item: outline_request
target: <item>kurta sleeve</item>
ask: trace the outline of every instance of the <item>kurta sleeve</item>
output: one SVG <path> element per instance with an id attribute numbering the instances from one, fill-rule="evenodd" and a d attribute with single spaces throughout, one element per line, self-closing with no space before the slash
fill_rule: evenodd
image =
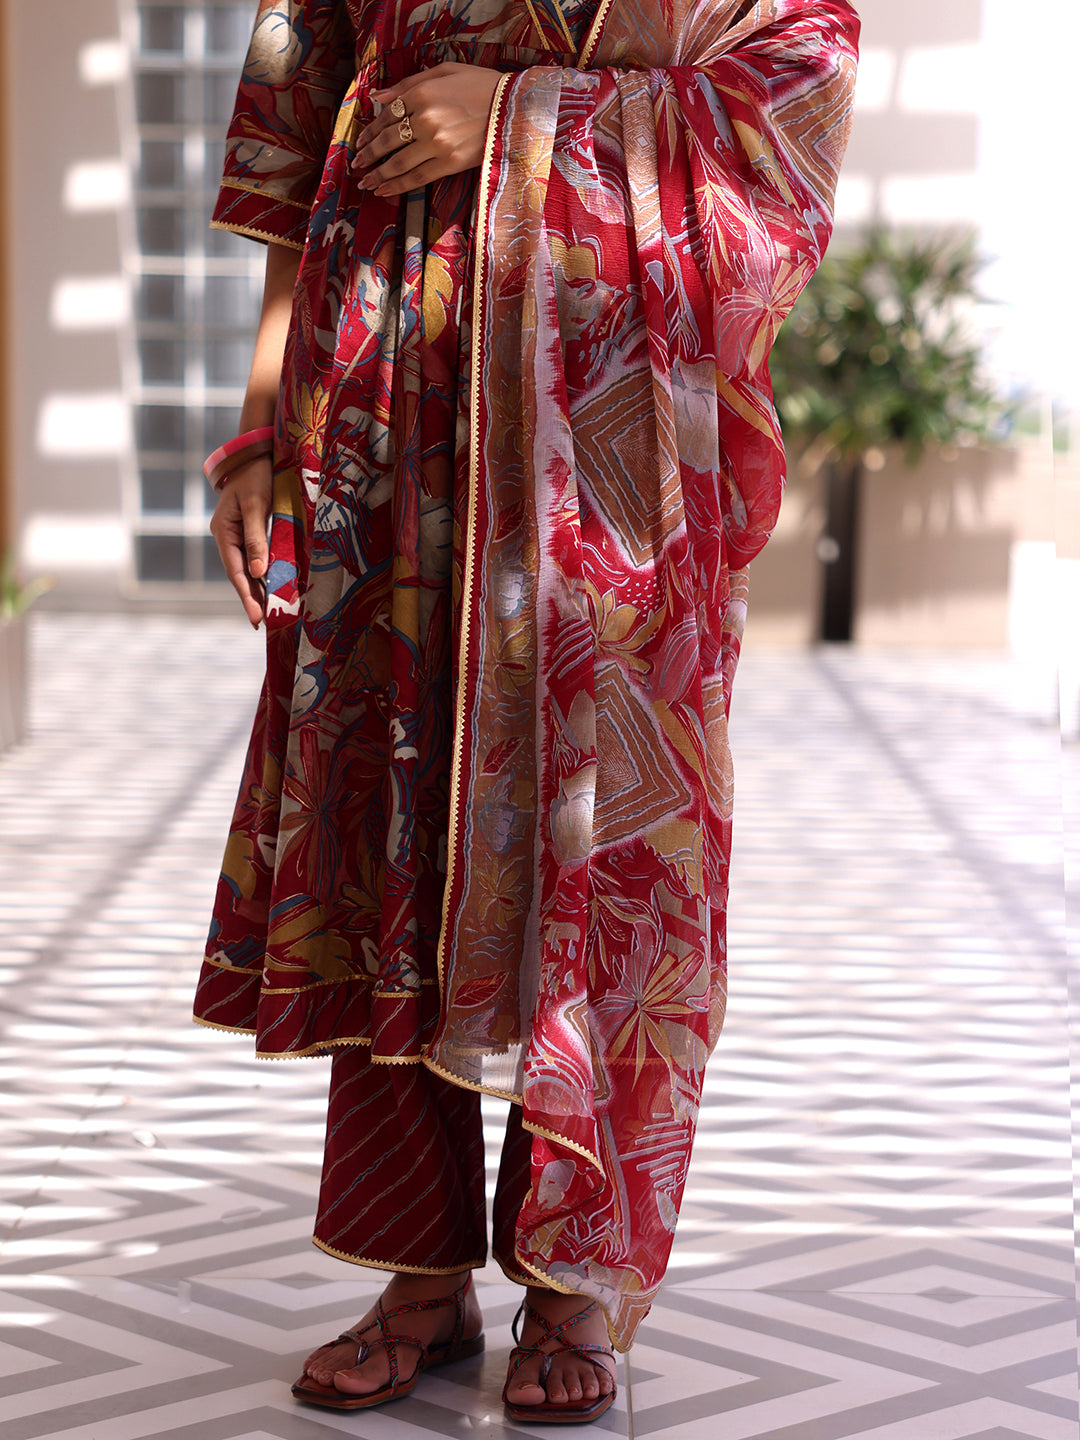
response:
<path id="1" fill-rule="evenodd" d="M 338 109 L 355 71 L 355 39 L 345 0 L 261 0 L 228 134 L 223 179 L 210 225 L 302 250 L 310 211 L 317 192 Z"/>

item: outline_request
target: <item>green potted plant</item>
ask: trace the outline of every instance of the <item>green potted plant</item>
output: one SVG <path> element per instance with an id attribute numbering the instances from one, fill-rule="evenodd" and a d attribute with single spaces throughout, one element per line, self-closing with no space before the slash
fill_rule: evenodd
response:
<path id="1" fill-rule="evenodd" d="M 50 585 L 48 579 L 40 578 L 28 584 L 20 584 L 16 577 L 12 558 L 8 554 L 0 565 L 0 751 L 25 739 L 27 706 L 27 635 L 26 614 L 31 604 Z"/>
<path id="2" fill-rule="evenodd" d="M 821 633 L 824 640 L 850 640 L 852 630 L 858 503 L 866 469 L 882 469 L 888 450 L 899 447 L 914 466 L 928 450 L 996 442 L 1002 438 L 1006 409 L 982 376 L 982 351 L 971 324 L 976 307 L 983 302 L 976 284 L 981 264 L 972 237 L 903 237 L 875 228 L 856 244 L 828 256 L 778 335 L 772 365 L 776 401 L 786 439 L 809 469 L 825 469 L 826 525 L 818 548 L 825 570 Z"/>

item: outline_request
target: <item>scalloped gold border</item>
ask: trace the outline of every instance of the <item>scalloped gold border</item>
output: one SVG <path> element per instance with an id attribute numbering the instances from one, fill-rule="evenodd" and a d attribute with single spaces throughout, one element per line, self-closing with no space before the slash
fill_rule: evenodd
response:
<path id="1" fill-rule="evenodd" d="M 490 109 L 477 197 L 471 327 L 471 348 L 469 394 L 470 433 L 469 444 L 469 490 L 464 542 L 465 562 L 462 583 L 461 615 L 458 653 L 460 682 L 455 700 L 454 727 L 448 813 L 447 860 L 437 961 L 440 997 L 445 998 L 445 969 L 450 901 L 453 885 L 461 800 L 461 774 L 465 724 L 465 676 L 467 672 L 470 608 L 476 573 L 475 540 L 477 494 L 479 470 L 480 359 L 482 303 L 487 237 L 487 213 L 492 159 L 502 104 L 513 73 L 506 73 L 497 84 Z"/>
<path id="2" fill-rule="evenodd" d="M 229 223 L 213 219 L 210 223 L 210 228 L 223 230 L 242 235 L 262 241 L 274 243 L 303 252 L 306 243 L 286 239 L 277 234 L 252 227 Z"/>
<path id="3" fill-rule="evenodd" d="M 442 1268 L 398 1265 L 379 1260 L 356 1256 L 347 1252 L 338 1250 L 313 1235 L 312 1240 L 313 1245 L 333 1257 L 358 1266 L 405 1274 L 450 1275 L 485 1267 L 487 1261 L 486 1257 L 474 1263 Z"/>
<path id="4" fill-rule="evenodd" d="M 309 214 L 312 207 L 310 203 L 295 200 L 287 196 L 277 194 L 272 190 L 257 182 L 245 182 L 231 178 L 224 178 L 221 182 L 219 189 L 231 189 L 268 198 L 277 203 L 287 204 Z"/>
<path id="5" fill-rule="evenodd" d="M 583 43 L 576 61 L 576 68 L 585 69 L 591 61 L 601 38 L 601 34 L 609 12 L 614 0 L 602 0 Z"/>

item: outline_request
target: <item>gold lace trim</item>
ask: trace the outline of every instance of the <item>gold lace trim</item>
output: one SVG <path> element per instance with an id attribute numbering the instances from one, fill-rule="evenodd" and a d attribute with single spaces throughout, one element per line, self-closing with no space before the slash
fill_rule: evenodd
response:
<path id="1" fill-rule="evenodd" d="M 304 242 L 295 241 L 284 238 L 277 234 L 254 227 L 230 223 L 212 219 L 210 223 L 210 228 L 228 231 L 260 240 L 277 244 L 300 251 L 304 250 Z"/>
<path id="2" fill-rule="evenodd" d="M 482 1269 L 486 1263 L 486 1259 L 472 1263 L 440 1268 L 394 1264 L 381 1260 L 358 1256 L 336 1249 L 313 1235 L 312 1242 L 315 1246 L 331 1256 L 355 1265 L 399 1273 L 437 1275 L 451 1275 L 465 1270 Z"/>
<path id="3" fill-rule="evenodd" d="M 220 188 L 227 188 L 268 198 L 272 201 L 290 205 L 303 211 L 309 213 L 311 207 L 308 202 L 295 200 L 287 196 L 281 195 L 257 182 L 245 182 L 229 178 L 222 180 Z"/>

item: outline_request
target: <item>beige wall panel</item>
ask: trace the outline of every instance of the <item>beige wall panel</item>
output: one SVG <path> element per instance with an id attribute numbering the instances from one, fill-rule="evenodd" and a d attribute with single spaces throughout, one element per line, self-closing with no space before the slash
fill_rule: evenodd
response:
<path id="1" fill-rule="evenodd" d="M 857 116 L 845 158 L 845 172 L 884 179 L 897 174 L 937 175 L 974 172 L 978 154 L 978 121 L 974 115 L 906 115 L 902 119 L 891 113 L 864 113 Z"/>
<path id="2" fill-rule="evenodd" d="M 868 645 L 951 646 L 959 645 L 1005 647 L 1009 640 L 1010 568 L 1015 544 L 1052 538 L 1054 503 L 1052 466 L 1039 446 L 1013 450 L 964 452 L 956 461 L 933 457 L 912 471 L 897 455 L 882 471 L 865 476 L 861 500 L 855 639 Z"/>
<path id="3" fill-rule="evenodd" d="M 805 645 L 818 639 L 822 582 L 816 547 L 824 522 L 823 484 L 820 473 L 806 478 L 794 464 L 784 495 L 778 526 L 766 547 L 750 566 L 750 592 L 746 645 Z"/>
<path id="4" fill-rule="evenodd" d="M 1004 647 L 1009 644 L 1012 568 L 1016 545 L 1051 541 L 1056 533 L 1080 537 L 1080 483 L 1063 468 L 1057 472 L 1045 447 L 1035 442 L 1017 449 L 962 452 L 955 460 L 932 456 L 913 470 L 896 454 L 882 471 L 864 474 L 860 499 L 855 640 L 862 644 L 895 646 Z M 752 565 L 747 644 L 788 645 L 811 643 L 819 637 L 823 569 L 815 551 L 824 520 L 822 475 L 803 475 L 795 459 L 775 535 Z"/>
<path id="5" fill-rule="evenodd" d="M 979 38 L 982 20 L 982 0 L 853 0 L 863 23 L 864 42 L 902 47 L 960 43 Z"/>
<path id="6" fill-rule="evenodd" d="M 12 251 L 13 466 L 19 520 L 51 514 L 118 517 L 121 508 L 120 461 L 88 433 L 87 448 L 99 454 L 44 454 L 42 428 L 57 399 L 119 396 L 121 385 L 119 332 L 115 327 L 96 330 L 67 330 L 54 327 L 53 310 L 57 287 L 63 280 L 120 275 L 118 208 L 72 208 L 72 187 L 80 166 L 117 163 L 120 151 L 115 84 L 87 85 L 80 74 L 79 57 L 84 45 L 116 38 L 119 27 L 116 0 L 81 0 L 77 5 L 40 0 L 33 4 L 8 5 L 10 34 L 15 60 L 12 70 L 12 165 L 9 194 L 15 217 Z M 120 574 L 92 567 L 86 575 L 66 570 L 58 587 L 77 593 L 85 586 L 116 592 Z"/>

